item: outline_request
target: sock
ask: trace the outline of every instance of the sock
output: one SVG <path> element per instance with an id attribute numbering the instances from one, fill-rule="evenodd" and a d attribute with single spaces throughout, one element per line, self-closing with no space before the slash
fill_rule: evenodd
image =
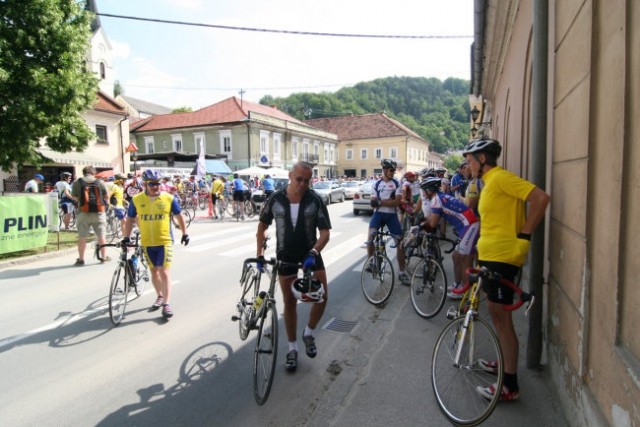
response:
<path id="1" fill-rule="evenodd" d="M 307 325 L 305 328 L 304 333 L 303 331 L 303 336 L 309 336 L 313 335 L 314 329 L 311 328 Z"/>
<path id="2" fill-rule="evenodd" d="M 517 373 L 512 374 L 504 372 L 504 377 L 503 384 L 510 390 L 508 391 L 514 392 L 519 391 L 517 376 Z"/>
<path id="3" fill-rule="evenodd" d="M 289 347 L 289 351 L 298 351 L 298 348 L 297 341 L 290 341 L 289 343 L 288 341 Z"/>

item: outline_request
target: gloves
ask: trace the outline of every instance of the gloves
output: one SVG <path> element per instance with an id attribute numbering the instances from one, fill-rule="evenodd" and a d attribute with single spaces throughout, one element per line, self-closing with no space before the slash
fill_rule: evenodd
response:
<path id="1" fill-rule="evenodd" d="M 264 272 L 265 270 L 264 265 L 266 262 L 264 256 L 260 256 L 257 258 L 256 267 L 259 270 L 257 271 Z"/>
<path id="2" fill-rule="evenodd" d="M 303 264 L 303 270 L 307 270 L 312 268 L 315 267 L 316 263 L 316 259 L 315 254 L 311 253 L 304 259 Z"/>
<path id="3" fill-rule="evenodd" d="M 380 200 L 376 198 L 372 198 L 371 200 L 370 198 L 370 203 L 371 207 L 376 208 L 380 206 L 381 206 L 382 203 L 381 200 Z"/>
<path id="4" fill-rule="evenodd" d="M 183 234 L 181 240 L 181 244 L 184 244 L 182 245 L 187 246 L 189 244 L 190 240 L 189 236 L 187 234 Z"/>
<path id="5" fill-rule="evenodd" d="M 131 244 L 131 242 L 130 237 L 124 237 L 121 242 L 121 246 L 125 246 L 125 247 Z"/>

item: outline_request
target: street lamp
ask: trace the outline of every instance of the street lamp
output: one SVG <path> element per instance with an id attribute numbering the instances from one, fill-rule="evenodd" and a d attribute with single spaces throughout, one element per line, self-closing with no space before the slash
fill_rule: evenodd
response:
<path id="1" fill-rule="evenodd" d="M 475 104 L 473 108 L 470 112 L 473 123 L 473 127 L 470 130 L 472 137 L 475 138 L 477 133 L 483 126 L 491 126 L 492 122 L 490 119 L 488 122 L 476 122 L 479 118 L 480 114 L 480 110 L 478 109 L 476 105 Z M 478 125 L 478 127 L 475 126 Z"/>

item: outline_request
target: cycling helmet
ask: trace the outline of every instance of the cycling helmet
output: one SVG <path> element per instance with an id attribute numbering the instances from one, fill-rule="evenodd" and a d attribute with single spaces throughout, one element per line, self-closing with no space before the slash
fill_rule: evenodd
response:
<path id="1" fill-rule="evenodd" d="M 143 181 L 159 181 L 160 179 L 160 174 L 155 170 L 151 169 L 147 169 L 142 173 L 142 177 Z"/>
<path id="2" fill-rule="evenodd" d="M 134 173 L 129 172 L 127 175 L 127 178 L 134 178 L 135 174 L 134 176 Z"/>
<path id="3" fill-rule="evenodd" d="M 125 175 L 121 174 L 117 174 L 114 177 L 116 182 L 117 181 L 125 181 L 127 179 Z"/>
<path id="4" fill-rule="evenodd" d="M 437 177 L 430 177 L 423 180 L 420 184 L 420 188 L 425 191 L 429 190 L 432 191 L 438 191 L 440 187 L 441 183 L 441 179 Z"/>
<path id="5" fill-rule="evenodd" d="M 424 179 L 428 177 L 435 177 L 436 175 L 436 173 L 434 169 L 433 168 L 425 167 L 419 172 L 420 178 Z"/>
<path id="6" fill-rule="evenodd" d="M 405 173 L 404 178 L 409 179 L 416 178 L 416 174 L 413 172 L 410 171 Z"/>
<path id="7" fill-rule="evenodd" d="M 303 302 L 318 303 L 324 302 L 325 287 L 319 280 L 313 278 L 309 273 L 305 273 L 303 278 L 297 278 L 292 284 L 291 289 L 295 298 Z"/>
<path id="8" fill-rule="evenodd" d="M 44 181 L 44 176 L 41 174 L 35 174 L 34 177 L 36 179 L 40 179 L 38 180 Z"/>
<path id="9" fill-rule="evenodd" d="M 435 170 L 435 171 L 437 174 L 442 173 L 446 173 L 447 171 L 447 169 L 443 167 L 440 167 Z"/>
<path id="10" fill-rule="evenodd" d="M 381 161 L 381 165 L 383 169 L 395 169 L 397 168 L 397 164 L 394 160 L 388 159 L 384 159 Z"/>
<path id="11" fill-rule="evenodd" d="M 489 139 L 479 139 L 471 142 L 466 146 L 462 154 L 465 156 L 468 154 L 482 153 L 486 153 L 493 156 L 497 159 L 501 153 L 501 147 L 497 140 Z"/>
<path id="12" fill-rule="evenodd" d="M 69 172 L 63 172 L 60 174 L 60 178 L 63 179 L 65 179 L 72 176 L 73 175 Z"/>

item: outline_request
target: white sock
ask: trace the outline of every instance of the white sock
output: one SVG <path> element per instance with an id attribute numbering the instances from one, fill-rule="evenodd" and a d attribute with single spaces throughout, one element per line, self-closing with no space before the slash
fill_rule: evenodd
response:
<path id="1" fill-rule="evenodd" d="M 304 333 L 303 331 L 303 336 L 312 336 L 314 331 L 314 329 L 312 329 L 307 325 L 305 328 Z"/>
<path id="2" fill-rule="evenodd" d="M 298 346 L 297 341 L 290 341 L 289 343 L 288 341 L 289 347 L 289 351 L 294 351 L 294 349 L 297 353 L 298 349 Z"/>

